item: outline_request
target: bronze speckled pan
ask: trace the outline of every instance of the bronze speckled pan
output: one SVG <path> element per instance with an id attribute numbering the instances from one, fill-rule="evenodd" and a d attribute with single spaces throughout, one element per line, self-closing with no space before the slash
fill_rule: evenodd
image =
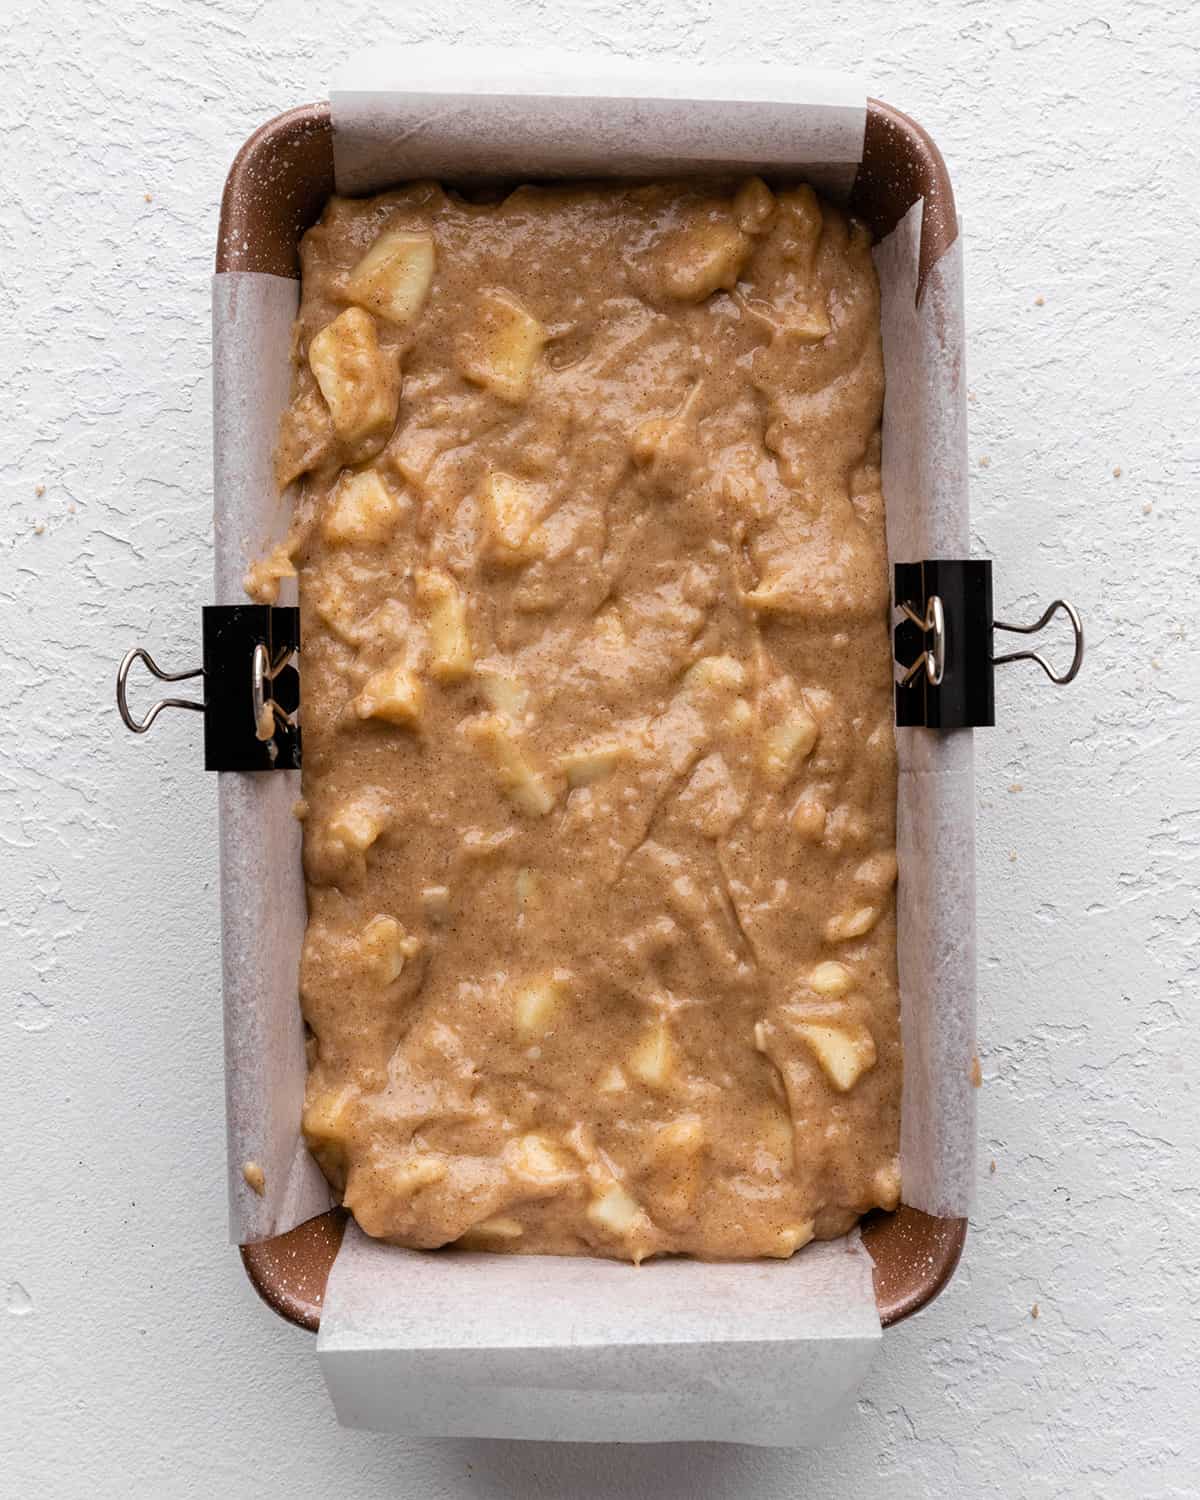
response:
<path id="1" fill-rule="evenodd" d="M 264 125 L 247 140 L 232 165 L 222 199 L 216 263 L 217 272 L 250 271 L 299 278 L 298 244 L 303 233 L 319 216 L 334 187 L 332 131 L 329 106 L 321 104 L 295 108 Z M 890 232 L 919 197 L 925 197 L 919 264 L 919 282 L 958 235 L 954 199 L 945 164 L 930 137 L 910 118 L 878 101 L 869 100 L 862 161 L 850 205 L 879 238 Z M 875 1262 L 875 1292 L 881 1322 L 886 1328 L 919 1310 L 941 1292 L 956 1268 L 966 1236 L 966 1218 L 936 1218 L 904 1205 L 892 1213 L 874 1212 L 863 1223 L 863 1238 Z M 342 1238 L 346 1214 L 336 1208 L 267 1241 L 241 1247 L 243 1260 L 255 1289 L 280 1314 L 301 1327 L 318 1328 L 327 1277 Z"/>

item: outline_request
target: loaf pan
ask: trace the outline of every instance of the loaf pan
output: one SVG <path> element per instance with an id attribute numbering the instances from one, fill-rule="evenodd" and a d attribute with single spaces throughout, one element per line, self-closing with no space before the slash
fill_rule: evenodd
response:
<path id="1" fill-rule="evenodd" d="M 257 272 L 299 279 L 299 240 L 321 213 L 334 188 L 333 139 L 329 105 L 315 104 L 292 109 L 265 124 L 246 141 L 231 167 L 222 197 L 216 261 L 216 272 Z M 862 159 L 849 205 L 879 239 L 891 231 L 918 198 L 924 197 L 918 286 L 958 233 L 952 189 L 942 156 L 928 134 L 908 116 L 876 100 L 869 100 Z M 862 1235 L 874 1262 L 874 1287 L 881 1325 L 892 1326 L 927 1305 L 949 1281 L 959 1261 L 966 1235 L 965 1217 L 934 1217 L 903 1204 L 894 1212 L 874 1212 L 862 1222 Z M 244 1265 L 254 1287 L 268 1304 L 289 1321 L 314 1331 L 318 1328 L 327 1278 L 342 1238 L 346 1214 L 334 1208 L 275 1238 L 240 1247 Z"/>

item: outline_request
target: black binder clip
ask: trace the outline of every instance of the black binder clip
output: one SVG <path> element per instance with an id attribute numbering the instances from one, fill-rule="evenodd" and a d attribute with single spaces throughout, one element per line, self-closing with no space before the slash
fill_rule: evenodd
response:
<path id="1" fill-rule="evenodd" d="M 299 609 L 295 607 L 249 604 L 203 608 L 203 666 L 176 673 L 163 672 L 145 649 L 136 646 L 126 654 L 117 672 L 116 701 L 123 722 L 133 733 L 145 733 L 165 708 L 180 708 L 204 713 L 205 768 L 211 771 L 244 771 L 298 769 L 301 763 L 300 692 L 296 660 L 300 645 Z M 169 682 L 203 678 L 203 699 L 164 698 L 153 704 L 141 719 L 134 719 L 127 701 L 127 679 L 134 662 L 140 660 L 157 679 Z"/>
<path id="2" fill-rule="evenodd" d="M 994 666 L 1021 660 L 1034 660 L 1056 685 L 1066 685 L 1077 675 L 1084 657 L 1084 630 L 1078 613 L 1070 602 L 1057 598 L 1032 625 L 1016 625 L 994 620 L 991 560 L 935 560 L 896 564 L 894 574 L 896 607 L 900 616 L 894 631 L 894 657 L 902 671 L 895 688 L 897 726 L 945 729 L 994 726 Z M 1074 633 L 1075 650 L 1069 669 L 1058 675 L 1036 651 L 1026 650 L 993 656 L 993 631 L 1038 634 L 1059 609 L 1067 615 Z"/>

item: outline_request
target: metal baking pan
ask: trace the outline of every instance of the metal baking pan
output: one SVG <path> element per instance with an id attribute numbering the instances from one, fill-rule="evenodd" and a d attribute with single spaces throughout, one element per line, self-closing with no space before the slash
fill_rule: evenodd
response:
<path id="1" fill-rule="evenodd" d="M 216 272 L 258 272 L 299 279 L 299 239 L 319 216 L 334 187 L 333 136 L 328 104 L 297 107 L 266 123 L 244 143 L 230 170 L 222 198 L 216 259 Z M 918 284 L 958 235 L 950 178 L 937 147 L 923 129 L 904 114 L 876 100 L 869 100 L 862 161 L 852 194 L 850 207 L 880 239 L 894 228 L 917 199 L 924 197 Z M 862 1235 L 874 1262 L 875 1297 L 882 1326 L 894 1325 L 929 1303 L 949 1281 L 961 1256 L 968 1220 L 960 1217 L 934 1217 L 902 1204 L 894 1213 L 874 1212 L 862 1222 Z M 326 1282 L 347 1221 L 343 1209 L 333 1209 L 269 1240 L 240 1247 L 249 1278 L 264 1300 L 290 1322 L 314 1331 L 319 1325 Z"/>

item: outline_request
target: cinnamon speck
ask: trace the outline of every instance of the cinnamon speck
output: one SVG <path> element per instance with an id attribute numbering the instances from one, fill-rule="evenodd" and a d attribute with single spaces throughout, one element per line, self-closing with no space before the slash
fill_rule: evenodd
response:
<path id="1" fill-rule="evenodd" d="M 1113 478 L 1120 478 L 1122 474 L 1122 470 L 1120 466 L 1115 466 L 1112 471 Z"/>
<path id="2" fill-rule="evenodd" d="M 44 534 L 46 530 L 46 525 L 44 521 L 39 519 L 34 522 L 33 528 L 34 534 L 40 536 Z"/>
<path id="3" fill-rule="evenodd" d="M 990 468 L 990 457 L 986 455 L 980 457 L 978 461 L 981 468 Z"/>
<path id="4" fill-rule="evenodd" d="M 1023 784 L 1019 782 L 1013 782 L 1008 788 L 1009 793 L 1019 793 L 1023 791 Z"/>
<path id="5" fill-rule="evenodd" d="M 1145 502 L 1142 507 L 1142 511 L 1144 515 L 1149 515 L 1152 513 L 1153 507 L 1151 502 Z"/>
<path id="6" fill-rule="evenodd" d="M 1034 305 L 1040 307 L 1045 306 L 1045 298 L 1041 295 L 1037 295 L 1034 300 Z"/>
<path id="7" fill-rule="evenodd" d="M 1035 1302 L 1031 1308 L 1031 1317 L 1035 1320 L 1039 1318 L 1040 1314 L 1040 1309 L 1039 1304 Z"/>
<path id="8" fill-rule="evenodd" d="M 153 195 L 148 192 L 144 192 L 144 202 L 149 203 L 153 201 Z"/>
<path id="9" fill-rule="evenodd" d="M 45 486 L 42 482 L 35 485 L 34 490 L 35 496 L 39 497 L 39 498 L 45 494 Z"/>
<path id="10" fill-rule="evenodd" d="M 1014 850 L 1009 852 L 1009 861 L 1014 863 L 1017 862 L 1018 856 L 1017 851 Z"/>
<path id="11" fill-rule="evenodd" d="M 975 1054 L 972 1059 L 970 1070 L 970 1081 L 973 1087 L 978 1089 L 982 1086 L 983 1080 L 981 1066 L 978 1054 Z"/>
<path id="12" fill-rule="evenodd" d="M 247 1160 L 242 1169 L 243 1177 L 248 1186 L 259 1196 L 263 1195 L 265 1188 L 265 1177 L 262 1167 L 256 1162 Z"/>
<path id="13" fill-rule="evenodd" d="M 77 506 L 75 502 L 71 500 L 66 507 L 67 513 L 73 515 L 77 513 Z"/>
<path id="14" fill-rule="evenodd" d="M 995 1159 L 991 1159 L 989 1166 L 989 1175 L 995 1175 L 997 1168 L 997 1164 Z"/>

